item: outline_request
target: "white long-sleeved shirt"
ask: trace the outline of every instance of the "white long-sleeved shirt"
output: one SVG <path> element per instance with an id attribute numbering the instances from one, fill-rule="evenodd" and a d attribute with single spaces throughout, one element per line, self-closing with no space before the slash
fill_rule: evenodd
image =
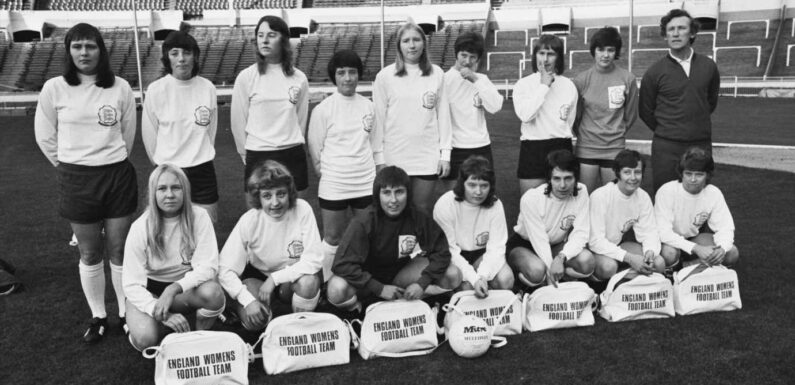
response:
<path id="1" fill-rule="evenodd" d="M 230 234 L 220 254 L 219 261 L 219 281 L 228 294 L 245 307 L 256 299 L 248 291 L 239 278 L 247 263 L 272 278 L 277 285 L 294 281 L 306 274 L 315 274 L 321 269 L 323 257 L 319 232 L 311 206 L 305 200 L 297 199 L 295 205 L 277 220 L 271 217 L 261 209 L 251 209 L 243 214 Z"/>
<path id="2" fill-rule="evenodd" d="M 340 200 L 372 195 L 372 186 L 375 176 L 375 164 L 383 164 L 383 140 L 374 122 L 374 107 L 370 100 L 358 94 L 348 97 L 335 92 L 313 109 L 308 131 L 307 142 L 314 168 L 320 179 L 318 190 L 318 197 L 329 200 Z"/>
<path id="3" fill-rule="evenodd" d="M 52 78 L 45 83 L 39 96 L 34 123 L 35 138 L 43 153 L 52 164 L 57 166 L 59 162 L 89 166 L 100 166 L 119 162 L 128 158 L 132 150 L 136 128 L 136 104 L 130 85 L 122 78 L 116 77 L 113 87 L 102 88 L 95 85 L 96 77 L 79 74 L 81 85 L 70 86 L 63 77 Z"/>
<path id="4" fill-rule="evenodd" d="M 732 216 L 720 190 L 713 185 L 709 184 L 698 194 L 691 194 L 684 189 L 680 181 L 670 181 L 662 186 L 657 192 L 655 202 L 655 215 L 661 242 L 670 245 L 691 254 L 693 248 L 696 244 L 686 239 L 699 235 L 699 230 L 705 222 L 714 233 L 714 243 L 728 252 L 734 246 L 734 236 L 735 228 Z"/>
<path id="5" fill-rule="evenodd" d="M 451 262 L 462 271 L 463 278 L 473 285 L 481 276 L 488 281 L 493 279 L 505 263 L 505 246 L 507 239 L 507 228 L 503 204 L 498 200 L 489 208 L 472 205 L 464 200 L 456 201 L 454 191 L 448 191 L 439 198 L 434 207 L 433 214 L 434 219 L 444 232 L 448 242 L 451 255 Z M 461 250 L 474 251 L 486 248 L 477 271 L 461 254 Z"/>
<path id="6" fill-rule="evenodd" d="M 448 108 L 443 85 L 444 74 L 440 67 L 434 65 L 431 74 L 423 77 L 418 65 L 405 64 L 406 75 L 399 77 L 395 75 L 395 65 L 392 64 L 381 70 L 377 75 L 373 85 L 373 100 L 375 107 L 375 122 L 383 134 L 384 162 L 388 165 L 395 165 L 402 168 L 410 175 L 429 175 L 437 173 L 439 160 L 449 161 L 452 147 L 452 136 Z"/>
<path id="7" fill-rule="evenodd" d="M 485 74 L 476 73 L 477 80 L 473 83 L 462 77 L 460 72 L 453 67 L 444 74 L 444 91 L 449 107 L 452 132 L 452 148 L 477 148 L 491 144 L 486 122 L 485 111 L 494 114 L 501 110 L 503 102 L 503 97 Z"/>
<path id="8" fill-rule="evenodd" d="M 589 201 L 587 188 L 584 184 L 578 183 L 578 195 L 560 199 L 556 197 L 551 192 L 548 196 L 544 194 L 547 184 L 543 184 L 526 192 L 520 199 L 520 212 L 514 231 L 523 238 L 529 241 L 539 258 L 549 267 L 554 259 L 550 246 L 565 242 L 562 252 L 568 260 L 577 256 L 587 246 L 590 228 Z"/>
<path id="9" fill-rule="evenodd" d="M 183 256 L 181 250 L 181 235 L 178 218 L 165 218 L 162 230 L 165 244 L 165 256 L 162 260 L 153 256 L 147 244 L 147 211 L 132 224 L 125 243 L 122 279 L 124 293 L 128 300 L 138 309 L 151 316 L 157 300 L 146 288 L 148 279 L 163 282 L 175 282 L 182 287 L 183 292 L 193 289 L 203 283 L 216 277 L 218 264 L 218 251 L 216 237 L 210 217 L 203 208 L 193 207 L 194 223 L 193 234 L 196 246 L 191 256 Z"/>
<path id="10" fill-rule="evenodd" d="M 141 128 L 143 142 L 150 161 L 155 164 L 171 163 L 182 168 L 196 166 L 211 161 L 215 158 L 215 150 L 214 146 L 217 129 L 217 102 L 215 86 L 207 79 L 197 76 L 185 81 L 177 79 L 169 74 L 149 85 L 143 108 Z"/>
<path id="11" fill-rule="evenodd" d="M 654 209 L 649 195 L 639 187 L 631 196 L 627 196 L 620 191 L 616 183 L 610 183 L 597 189 L 590 196 L 590 209 L 591 227 L 589 245 L 591 251 L 622 262 L 627 252 L 619 247 L 623 234 L 633 228 L 636 239 L 642 246 L 643 252 L 652 251 L 659 256 L 661 246 L 654 214 Z"/>
<path id="12" fill-rule="evenodd" d="M 246 150 L 259 151 L 276 151 L 296 146 L 304 143 L 304 132 L 307 126 L 308 108 L 308 82 L 305 74 L 296 68 L 292 76 L 285 75 L 280 64 L 268 64 L 266 74 L 260 75 L 256 63 L 239 72 L 234 85 L 231 106 L 231 128 L 238 153 L 244 158 Z"/>
<path id="13" fill-rule="evenodd" d="M 521 79 L 515 84 L 513 94 L 514 109 L 516 114 L 521 121 L 521 140 L 546 140 L 556 138 L 572 138 L 572 128 L 576 115 L 576 110 L 578 95 L 577 90 L 572 81 L 565 77 L 558 75 L 550 87 L 541 83 L 539 72 Z"/>

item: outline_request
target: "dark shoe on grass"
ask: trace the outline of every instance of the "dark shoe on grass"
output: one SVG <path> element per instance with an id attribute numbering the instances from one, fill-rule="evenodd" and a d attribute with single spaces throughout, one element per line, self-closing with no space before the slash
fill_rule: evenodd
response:
<path id="1" fill-rule="evenodd" d="M 129 328 L 126 322 L 126 317 L 120 317 L 119 322 L 118 328 L 125 336 L 129 336 Z"/>
<path id="2" fill-rule="evenodd" d="M 90 321 L 89 326 L 83 336 L 84 342 L 91 344 L 100 341 L 104 336 L 107 329 L 107 318 L 99 318 L 95 317 Z"/>

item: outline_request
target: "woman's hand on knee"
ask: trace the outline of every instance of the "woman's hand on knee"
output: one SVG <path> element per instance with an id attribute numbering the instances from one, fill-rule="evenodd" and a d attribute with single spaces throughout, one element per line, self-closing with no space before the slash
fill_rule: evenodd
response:
<path id="1" fill-rule="evenodd" d="M 273 293 L 277 286 L 275 282 L 272 277 L 268 277 L 265 282 L 261 285 L 258 292 L 259 300 L 266 305 L 270 305 L 270 301 Z"/>
<path id="2" fill-rule="evenodd" d="M 246 306 L 244 310 L 246 315 L 240 321 L 247 330 L 255 330 L 263 328 L 270 317 L 270 310 L 262 303 L 255 300 Z"/>
<path id="3" fill-rule="evenodd" d="M 413 283 L 406 288 L 402 297 L 409 300 L 421 299 L 424 293 L 424 289 L 417 283 Z"/>
<path id="4" fill-rule="evenodd" d="M 484 298 L 488 297 L 488 283 L 484 277 L 480 277 L 474 284 L 473 286 L 474 293 L 477 298 Z"/>
<path id="5" fill-rule="evenodd" d="M 158 321 L 165 322 L 170 314 L 169 312 L 175 296 L 182 292 L 182 288 L 178 283 L 173 283 L 166 287 L 166 288 L 157 300 L 153 312 L 153 317 Z"/>
<path id="6" fill-rule="evenodd" d="M 167 317 L 162 323 L 176 332 L 181 333 L 190 331 L 190 325 L 188 321 L 182 314 L 178 313 L 170 313 Z"/>

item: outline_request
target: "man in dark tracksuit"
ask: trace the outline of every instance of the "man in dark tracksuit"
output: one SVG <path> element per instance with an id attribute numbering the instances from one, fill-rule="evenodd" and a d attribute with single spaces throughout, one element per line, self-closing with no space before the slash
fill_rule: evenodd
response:
<path id="1" fill-rule="evenodd" d="M 669 48 L 669 54 L 662 58 L 648 69 L 643 78 L 640 91 L 639 116 L 654 133 L 651 159 L 653 183 L 655 193 L 664 183 L 678 178 L 676 166 L 681 156 L 689 147 L 699 146 L 711 153 L 712 142 L 711 135 L 711 114 L 717 106 L 720 77 L 717 66 L 712 59 L 694 52 L 692 45 L 698 31 L 698 24 L 685 10 L 673 9 L 661 19 L 661 35 L 665 38 Z"/>

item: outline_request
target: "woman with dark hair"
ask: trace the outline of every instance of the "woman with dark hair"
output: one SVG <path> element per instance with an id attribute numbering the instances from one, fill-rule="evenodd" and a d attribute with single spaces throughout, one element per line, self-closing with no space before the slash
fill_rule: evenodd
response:
<path id="1" fill-rule="evenodd" d="M 272 315 L 272 299 L 278 298 L 285 303 L 292 304 L 293 311 L 313 311 L 319 300 L 321 283 L 322 253 L 320 249 L 320 237 L 312 209 L 306 201 L 298 198 L 293 178 L 285 166 L 269 159 L 253 170 L 247 181 L 247 200 L 251 209 L 243 214 L 230 234 L 221 252 L 219 260 L 219 281 L 231 298 L 236 300 L 235 309 L 246 330 L 256 331 L 264 328 Z"/>
<path id="2" fill-rule="evenodd" d="M 521 122 L 521 143 L 517 175 L 519 179 L 520 191 L 523 195 L 529 188 L 534 188 L 544 183 L 546 174 L 545 163 L 547 155 L 554 150 L 563 149 L 572 151 L 572 126 L 576 115 L 577 97 L 577 90 L 572 81 L 562 75 L 564 68 L 563 41 L 556 36 L 546 34 L 537 39 L 533 47 L 533 57 L 532 66 L 534 73 L 519 80 L 514 87 L 514 109 Z"/>
<path id="3" fill-rule="evenodd" d="M 615 62 L 621 56 L 622 40 L 617 28 L 605 27 L 600 29 L 591 37 L 590 52 L 594 60 L 594 65 L 587 70 L 579 73 L 573 80 L 579 94 L 577 117 L 574 128 L 577 138 L 575 153 L 581 165 L 581 179 L 590 192 L 613 180 L 612 162 L 618 152 L 624 149 L 626 134 L 637 119 L 638 87 L 633 74 L 626 70 L 617 66 Z"/>
<path id="4" fill-rule="evenodd" d="M 158 344 L 164 335 L 170 331 L 183 332 L 191 330 L 189 322 L 185 315 L 196 315 L 195 330 L 206 330 L 210 328 L 224 309 L 225 299 L 222 288 L 215 279 L 218 266 L 218 248 L 212 223 L 206 211 L 193 206 L 190 197 L 191 186 L 185 173 L 175 165 L 165 163 L 158 166 L 149 176 L 147 209 L 133 224 L 126 242 L 123 274 L 124 290 L 128 303 L 128 321 L 130 332 L 130 343 L 139 351 Z"/>
<path id="5" fill-rule="evenodd" d="M 363 72 L 363 63 L 354 51 L 345 50 L 334 53 L 328 64 L 328 76 L 337 87 L 336 92 L 321 102 L 313 111 L 310 121 L 307 141 L 315 172 L 319 177 L 318 196 L 323 227 L 324 281 L 331 277 L 331 267 L 337 247 L 348 222 L 348 207 L 356 216 L 370 207 L 372 200 L 372 184 L 375 177 L 377 162 L 383 163 L 382 142 L 378 131 L 373 130 L 374 108 L 370 100 L 356 93 L 359 77 Z"/>
<path id="6" fill-rule="evenodd" d="M 285 165 L 293 176 L 298 191 L 304 191 L 308 186 L 306 155 L 304 147 L 308 113 L 308 82 L 305 74 L 292 66 L 293 54 L 291 45 L 289 28 L 283 19 L 276 16 L 269 15 L 261 18 L 255 30 L 255 49 L 257 62 L 240 72 L 235 81 L 232 97 L 231 110 L 231 128 L 237 149 L 245 165 L 244 180 L 248 180 L 252 170 L 268 159 L 277 161 Z"/>
<path id="7" fill-rule="evenodd" d="M 489 288 L 500 289 L 512 289 L 514 284 L 513 274 L 505 259 L 505 246 L 508 236 L 506 221 L 502 202 L 495 196 L 496 180 L 495 174 L 489 162 L 485 157 L 474 155 L 468 158 L 462 163 L 454 188 L 441 196 L 435 205 L 433 215 L 434 219 L 444 231 L 448 242 L 451 256 L 451 263 L 462 271 L 463 281 L 460 287 L 463 290 L 474 290 L 477 297 L 482 298 L 487 297 Z"/>
<path id="8" fill-rule="evenodd" d="M 217 103 L 215 86 L 208 80 L 198 75 L 200 50 L 195 38 L 184 32 L 176 31 L 169 34 L 162 44 L 162 62 L 165 75 L 149 85 L 142 116 L 142 137 L 147 154 L 153 164 L 171 163 L 182 168 L 190 181 L 193 203 L 207 210 L 213 222 L 217 222 L 217 209 L 218 195 L 217 180 L 213 161 L 215 157 L 214 145 L 217 128 Z"/>
<path id="9" fill-rule="evenodd" d="M 103 254 L 110 260 L 111 279 L 119 307 L 120 327 L 126 330 L 124 297 L 121 280 L 124 244 L 138 201 L 136 173 L 128 158 L 132 150 L 136 127 L 136 103 L 130 86 L 124 79 L 116 77 L 110 67 L 109 55 L 99 30 L 92 25 L 81 23 L 72 27 L 67 33 L 64 40 L 66 52 L 63 76 L 50 79 L 44 85 L 39 97 L 34 123 L 36 140 L 43 153 L 56 168 L 59 200 L 59 214 L 69 221 L 78 243 L 80 254 L 79 269 L 82 287 L 93 316 L 88 328 L 83 335 L 84 341 L 90 343 L 101 340 L 107 328 L 107 316 L 105 308 L 105 279 Z"/>
<path id="10" fill-rule="evenodd" d="M 427 38 L 421 28 L 413 23 L 406 23 L 397 32 L 398 42 L 395 63 L 384 68 L 377 75 L 373 85 L 373 98 L 376 116 L 375 123 L 383 134 L 384 164 L 400 166 L 411 178 L 414 206 L 425 213 L 430 214 L 434 203 L 433 194 L 436 181 L 449 173 L 452 136 L 449 113 L 449 106 L 443 92 L 444 73 L 439 66 L 431 64 L 428 54 Z"/>

